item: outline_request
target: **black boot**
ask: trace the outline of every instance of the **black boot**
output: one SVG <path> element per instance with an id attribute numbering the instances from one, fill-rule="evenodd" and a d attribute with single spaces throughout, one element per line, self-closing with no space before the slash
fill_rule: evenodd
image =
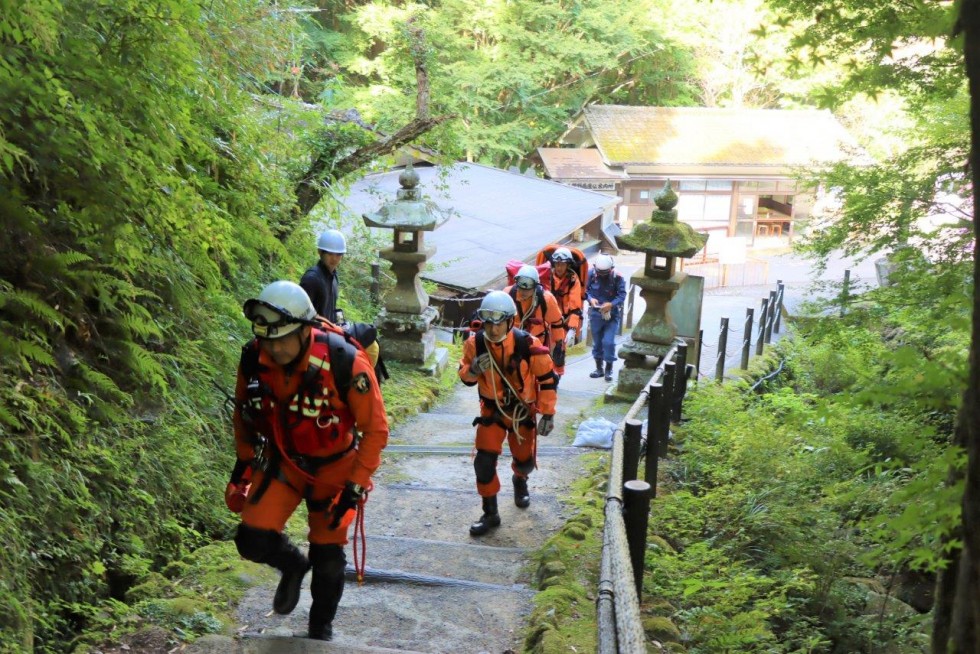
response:
<path id="1" fill-rule="evenodd" d="M 274 553 L 267 563 L 280 570 L 282 574 L 274 597 L 273 608 L 276 613 L 284 615 L 293 612 L 298 602 L 303 579 L 310 567 L 310 563 L 306 556 L 301 553 L 298 548 L 290 543 L 287 537 L 283 534 L 281 544 L 278 552 Z"/>
<path id="2" fill-rule="evenodd" d="M 594 359 L 596 367 L 596 370 L 589 374 L 589 378 L 599 378 L 604 376 L 603 369 L 603 364 L 602 359 Z"/>
<path id="3" fill-rule="evenodd" d="M 518 475 L 513 475 L 512 479 L 514 488 L 514 499 L 515 505 L 519 508 L 527 508 L 530 503 L 530 499 L 527 482 L 527 478 L 516 476 Z"/>
<path id="4" fill-rule="evenodd" d="M 310 544 L 310 558 L 312 566 L 311 593 L 313 602 L 310 609 L 308 639 L 331 640 L 333 635 L 332 624 L 344 590 L 346 559 L 342 545 L 324 545 Z"/>
<path id="5" fill-rule="evenodd" d="M 609 382 L 613 381 L 612 372 L 613 362 L 606 362 L 605 367 L 605 382 Z"/>
<path id="6" fill-rule="evenodd" d="M 482 536 L 494 528 L 498 527 L 501 523 L 498 511 L 496 496 L 483 498 L 483 514 L 478 522 L 472 524 L 469 529 L 470 536 Z"/>

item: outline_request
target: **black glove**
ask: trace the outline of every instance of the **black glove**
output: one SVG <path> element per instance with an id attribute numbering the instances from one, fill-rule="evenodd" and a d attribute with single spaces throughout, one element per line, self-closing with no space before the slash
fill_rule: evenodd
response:
<path id="1" fill-rule="evenodd" d="M 356 514 L 356 510 L 364 496 L 364 488 L 349 481 L 340 493 L 336 496 L 327 510 L 326 515 L 329 530 L 336 530 L 342 526 L 346 528 L 353 520 Z"/>
<path id="2" fill-rule="evenodd" d="M 542 415 L 539 420 L 537 427 L 537 434 L 544 437 L 551 433 L 554 427 L 554 419 L 553 415 Z"/>
<path id="3" fill-rule="evenodd" d="M 470 361 L 470 374 L 477 376 L 490 369 L 490 354 L 486 352 Z"/>

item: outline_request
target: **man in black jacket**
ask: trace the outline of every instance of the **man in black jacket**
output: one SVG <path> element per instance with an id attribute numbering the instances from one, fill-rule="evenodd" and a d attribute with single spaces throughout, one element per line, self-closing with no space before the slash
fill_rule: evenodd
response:
<path id="1" fill-rule="evenodd" d="M 317 246 L 320 258 L 319 262 L 305 272 L 299 284 L 308 294 L 318 315 L 322 316 L 331 322 L 338 323 L 337 304 L 339 285 L 337 270 L 346 251 L 346 241 L 344 236 L 340 231 L 331 229 L 323 232 L 319 236 Z"/>

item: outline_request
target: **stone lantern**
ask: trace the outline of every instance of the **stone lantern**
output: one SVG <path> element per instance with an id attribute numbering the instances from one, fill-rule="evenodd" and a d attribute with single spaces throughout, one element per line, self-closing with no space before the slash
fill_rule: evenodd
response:
<path id="1" fill-rule="evenodd" d="M 631 282 L 640 288 L 640 294 L 646 304 L 644 313 L 620 349 L 618 355 L 626 363 L 618 374 L 616 393 L 622 395 L 636 395 L 644 388 L 661 358 L 672 346 L 677 335 L 677 327 L 671 316 L 668 305 L 688 275 L 677 270 L 678 258 L 690 258 L 705 246 L 708 236 L 694 231 L 692 227 L 677 220 L 677 196 L 668 179 L 664 189 L 653 198 L 658 208 L 653 211 L 650 221 L 637 224 L 629 234 L 615 236 L 619 249 L 645 253 L 645 267 L 632 275 Z"/>
<path id="2" fill-rule="evenodd" d="M 435 334 L 431 327 L 439 312 L 429 304 L 429 298 L 422 286 L 419 276 L 427 260 L 435 254 L 435 247 L 424 245 L 424 232 L 434 230 L 448 219 L 449 215 L 434 203 L 421 197 L 418 175 L 409 164 L 398 177 L 400 187 L 395 200 L 386 203 L 375 213 L 362 215 L 367 226 L 394 229 L 393 247 L 380 251 L 380 256 L 389 261 L 396 279 L 395 287 L 388 295 L 376 322 L 381 335 L 385 356 L 398 361 L 427 365 L 435 350 Z"/>

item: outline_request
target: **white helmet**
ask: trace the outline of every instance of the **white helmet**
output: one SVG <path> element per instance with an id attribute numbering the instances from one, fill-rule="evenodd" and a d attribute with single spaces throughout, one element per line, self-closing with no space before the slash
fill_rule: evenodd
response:
<path id="1" fill-rule="evenodd" d="M 484 297 L 478 310 L 477 314 L 481 321 L 492 324 L 498 324 L 516 316 L 516 307 L 510 295 L 502 291 L 491 291 Z"/>
<path id="2" fill-rule="evenodd" d="M 571 252 L 568 248 L 560 247 L 555 249 L 551 256 L 552 263 L 565 262 L 570 263 L 574 260 Z"/>
<path id="3" fill-rule="evenodd" d="M 515 275 L 515 285 L 519 288 L 526 289 L 531 289 L 538 285 L 540 281 L 539 273 L 535 266 L 525 264 L 519 269 Z"/>
<path id="4" fill-rule="evenodd" d="M 247 300 L 243 307 L 244 316 L 251 321 L 253 334 L 261 338 L 270 339 L 278 339 L 293 333 L 303 325 L 311 323 L 316 316 L 316 312 L 308 295 L 302 287 L 290 281 L 276 281 L 266 286 L 256 298 Z"/>
<path id="5" fill-rule="evenodd" d="M 346 254 L 346 241 L 343 232 L 333 229 L 322 232 L 319 236 L 317 245 L 318 250 L 325 252 L 336 254 Z"/>
<path id="6" fill-rule="evenodd" d="M 594 268 L 599 272 L 606 272 L 611 270 L 614 266 L 614 262 L 611 256 L 604 254 L 599 254 L 594 261 Z"/>

